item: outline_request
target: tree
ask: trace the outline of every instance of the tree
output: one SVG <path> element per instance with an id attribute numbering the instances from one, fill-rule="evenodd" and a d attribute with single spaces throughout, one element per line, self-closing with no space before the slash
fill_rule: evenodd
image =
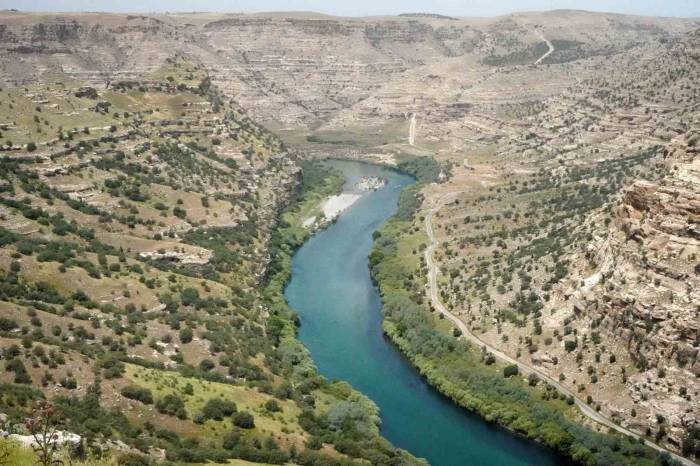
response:
<path id="1" fill-rule="evenodd" d="M 181 342 L 181 343 L 185 344 L 191 342 L 193 338 L 193 333 L 192 329 L 188 327 L 185 327 L 180 330 L 179 334 L 179 338 Z"/>
<path id="2" fill-rule="evenodd" d="M 202 359 L 204 360 L 200 361 L 199 368 L 203 371 L 210 371 L 215 368 L 215 363 L 209 359 Z"/>
<path id="3" fill-rule="evenodd" d="M 231 401 L 218 398 L 213 398 L 208 400 L 202 409 L 202 416 L 206 419 L 211 419 L 221 421 L 225 417 L 233 415 L 237 411 L 237 407 L 235 403 Z"/>
<path id="4" fill-rule="evenodd" d="M 246 429 L 251 429 L 255 427 L 254 419 L 253 415 L 245 411 L 242 411 L 235 414 L 233 418 L 233 422 L 235 426 Z"/>
<path id="5" fill-rule="evenodd" d="M 503 375 L 506 379 L 507 378 L 518 375 L 519 371 L 519 369 L 517 365 L 509 365 L 503 368 Z"/>
<path id="6" fill-rule="evenodd" d="M 170 415 L 174 415 L 181 419 L 185 419 L 187 415 L 184 402 L 179 396 L 173 394 L 169 394 L 164 397 L 160 399 L 156 402 L 156 409 L 161 413 Z"/>
<path id="7" fill-rule="evenodd" d="M 199 293 L 196 289 L 192 288 L 184 288 L 181 293 L 181 301 L 184 306 L 189 306 L 195 304 L 199 299 Z"/>
<path id="8" fill-rule="evenodd" d="M 266 401 L 264 405 L 266 410 L 272 412 L 277 412 L 281 411 L 281 408 L 276 400 L 272 399 L 270 399 Z"/>
<path id="9" fill-rule="evenodd" d="M 28 142 L 30 143 L 27 143 L 26 148 L 28 152 L 34 152 L 37 148 L 36 143 L 32 142 Z"/>
<path id="10" fill-rule="evenodd" d="M 150 389 L 141 387 L 134 385 L 128 385 L 121 390 L 122 396 L 139 401 L 145 404 L 153 404 L 153 397 Z"/>
<path id="11" fill-rule="evenodd" d="M 30 432 L 34 440 L 33 448 L 38 458 L 38 463 L 44 466 L 52 466 L 54 463 L 54 457 L 59 446 L 57 424 L 57 414 L 52 403 L 42 400 L 37 403 L 32 416 L 26 423 L 27 430 Z"/>
<path id="12" fill-rule="evenodd" d="M 540 379 L 539 378 L 535 373 L 530 373 L 528 376 L 528 382 L 530 386 L 536 386 L 538 383 Z"/>

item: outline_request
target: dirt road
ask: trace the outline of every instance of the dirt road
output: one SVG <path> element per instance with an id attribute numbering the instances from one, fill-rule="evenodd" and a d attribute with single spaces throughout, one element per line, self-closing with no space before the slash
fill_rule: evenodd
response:
<path id="1" fill-rule="evenodd" d="M 438 269 L 433 257 L 434 251 L 438 244 L 433 231 L 432 218 L 439 209 L 458 194 L 458 192 L 453 192 L 443 195 L 425 217 L 425 228 L 431 243 L 425 251 L 425 259 L 428 266 L 428 281 L 430 298 L 434 308 L 461 330 L 463 337 L 475 344 L 480 348 L 485 348 L 497 358 L 509 364 L 517 365 L 520 371 L 526 375 L 534 373 L 542 380 L 556 388 L 559 392 L 572 397 L 582 413 L 591 419 L 603 425 L 626 435 L 639 439 L 639 435 L 613 422 L 587 404 L 574 393 L 539 369 L 518 361 L 484 342 L 472 333 L 464 322 L 448 310 L 441 302 L 438 296 L 437 277 Z M 676 460 L 687 466 L 697 466 L 694 462 L 680 456 L 644 438 L 644 443 L 650 447 L 662 452 L 667 452 Z"/>
<path id="2" fill-rule="evenodd" d="M 549 50 L 545 53 L 538 59 L 533 63 L 536 65 L 538 65 L 552 53 L 553 53 L 555 49 L 552 43 L 538 30 L 534 30 L 535 34 L 542 40 L 546 43 L 549 49 Z"/>

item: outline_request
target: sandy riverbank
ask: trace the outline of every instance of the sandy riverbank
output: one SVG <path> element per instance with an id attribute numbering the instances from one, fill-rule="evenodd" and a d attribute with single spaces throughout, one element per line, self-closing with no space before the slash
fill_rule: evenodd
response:
<path id="1" fill-rule="evenodd" d="M 322 224 L 333 221 L 336 218 L 344 211 L 354 204 L 361 196 L 360 194 L 346 193 L 332 196 L 323 201 L 320 205 L 320 210 L 324 213 L 319 223 Z M 316 215 L 303 220 L 303 226 L 307 228 L 316 228 L 318 219 Z"/>
<path id="2" fill-rule="evenodd" d="M 385 178 L 377 177 L 364 177 L 353 186 L 353 192 L 344 192 L 340 194 L 332 196 L 323 201 L 319 206 L 320 210 L 324 213 L 320 223 L 330 222 L 337 218 L 341 213 L 350 207 L 366 193 L 382 188 L 387 182 Z M 303 226 L 307 228 L 313 228 L 319 220 L 317 216 L 312 216 L 307 218 L 303 222 Z"/>
<path id="3" fill-rule="evenodd" d="M 358 194 L 347 193 L 343 193 L 331 197 L 324 201 L 321 207 L 326 219 L 331 220 L 335 218 L 357 201 L 362 196 Z"/>

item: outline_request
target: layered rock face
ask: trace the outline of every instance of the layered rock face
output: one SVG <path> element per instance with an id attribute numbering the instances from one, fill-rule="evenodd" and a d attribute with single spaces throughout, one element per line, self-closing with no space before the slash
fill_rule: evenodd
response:
<path id="1" fill-rule="evenodd" d="M 583 78 L 579 84 L 547 98 L 526 103 L 499 99 L 518 88 L 504 83 L 518 73 L 518 66 L 499 70 L 491 80 L 501 79 L 505 91 L 485 104 L 469 96 L 474 105 L 468 115 L 447 124 L 455 137 L 478 136 L 465 144 L 464 157 L 454 156 L 453 179 L 445 186 L 433 187 L 426 197 L 441 200 L 447 194 L 457 192 L 436 218 L 440 247 L 436 254 L 443 274 L 441 298 L 485 342 L 547 372 L 608 417 L 675 450 L 694 451 L 682 446 L 698 424 L 698 324 L 698 255 L 698 121 L 700 34 L 694 33 L 655 45 L 652 41 L 601 60 L 590 58 L 558 66 L 557 77 L 574 72 Z M 490 120 L 483 115 L 487 106 L 491 109 Z"/>
<path id="2" fill-rule="evenodd" d="M 689 397 L 700 391 L 700 362 L 698 346 L 700 339 L 700 264 L 698 256 L 700 249 L 700 161 L 694 148 L 677 148 L 668 158 L 670 170 L 668 175 L 658 183 L 638 181 L 628 188 L 615 212 L 614 223 L 601 257 L 610 257 L 603 271 L 604 284 L 599 292 L 586 303 L 601 320 L 602 326 L 627 349 L 639 372 L 628 378 L 627 387 L 633 400 L 649 410 L 650 417 L 663 416 L 668 426 L 669 441 L 679 446 L 684 434 L 700 419 L 700 406 Z M 630 420 L 630 424 L 645 429 L 646 419 Z"/>
<path id="3" fill-rule="evenodd" d="M 677 450 L 685 432 L 698 423 L 698 321 L 698 146 L 700 83 L 700 38 L 695 21 L 561 11 L 479 19 L 412 16 L 377 18 L 338 18 L 312 14 L 47 15 L 0 12 L 0 87 L 19 90 L 12 98 L 23 105 L 27 121 L 0 121 L 6 153 L 23 153 L 22 127 L 34 131 L 34 106 L 43 106 L 42 118 L 51 120 L 51 139 L 60 125 L 77 138 L 83 126 L 96 135 L 110 132 L 111 116 L 99 114 L 100 124 L 66 122 L 110 97 L 122 115 L 140 111 L 133 98 L 156 113 L 132 124 L 126 115 L 112 139 L 136 160 L 139 138 L 206 139 L 218 158 L 182 152 L 181 158 L 197 157 L 222 175 L 220 184 L 196 178 L 187 170 L 172 174 L 175 181 L 200 194 L 185 196 L 192 225 L 173 215 L 164 222 L 154 205 L 141 210 L 168 228 L 113 227 L 142 239 L 171 232 L 177 237 L 198 226 L 227 226 L 254 217 L 259 230 L 268 232 L 297 175 L 281 144 L 270 145 L 264 132 L 248 120 L 248 115 L 304 149 L 356 155 L 367 152 L 392 161 L 395 154 L 431 154 L 452 165 L 453 178 L 422 193 L 429 202 L 453 191 L 456 199 L 436 216 L 436 231 L 442 243 L 436 257 L 448 280 L 441 284 L 441 299 L 484 340 L 515 357 L 543 368 L 608 416 Z M 40 144 L 36 169 L 51 187 L 99 208 L 130 211 L 87 182 L 72 177 L 113 151 L 105 146 L 87 152 L 84 158 L 67 159 L 63 142 L 49 141 L 50 153 Z M 198 87 L 187 73 L 213 81 L 224 99 L 241 103 L 231 122 L 219 115 L 211 102 L 177 96 L 184 81 L 196 92 Z M 145 257 L 194 264 L 210 262 L 209 251 L 138 242 Z M 231 211 L 211 202 L 217 215 L 208 216 L 199 198 L 222 193 L 241 202 Z M 252 280 L 261 276 L 268 257 L 257 243 L 246 250 Z M 2 207 L 7 229 L 34 234 L 40 227 Z M 158 70 L 175 54 L 189 62 L 176 81 L 167 81 L 173 70 Z M 152 154 L 154 166 L 165 171 L 168 163 Z M 164 187 L 153 196 L 174 197 Z M 74 91 L 90 101 L 73 102 Z M 544 38 L 556 49 L 542 59 L 548 48 Z M 221 164 L 234 159 L 236 169 Z"/>
<path id="4" fill-rule="evenodd" d="M 258 120 L 296 126 L 313 127 L 324 124 L 334 129 L 360 124 L 381 124 L 388 119 L 402 119 L 407 112 L 418 111 L 436 137 L 446 135 L 438 129 L 441 122 L 461 120 L 476 102 L 488 110 L 495 101 L 526 101 L 547 97 L 573 83 L 575 76 L 551 73 L 544 69 L 511 69 L 505 74 L 492 74 L 497 68 L 533 64 L 546 48 L 540 36 L 557 37 L 557 48 L 546 63 L 569 63 L 580 58 L 602 58 L 625 50 L 646 39 L 672 37 L 687 30 L 691 21 L 590 14 L 583 12 L 556 12 L 545 14 L 521 14 L 489 19 L 457 19 L 420 16 L 350 19 L 310 14 L 272 14 L 238 15 L 189 14 L 148 16 L 91 14 L 47 15 L 6 12 L 0 15 L 0 35 L 5 51 L 0 58 L 0 80 L 14 86 L 40 79 L 42 74 L 57 70 L 88 82 L 102 83 L 106 80 L 122 80 L 152 71 L 176 50 L 206 67 L 219 88 L 239 101 Z M 482 137 L 476 129 L 485 126 L 475 122 L 472 137 Z M 541 76 L 530 80 L 532 72 Z"/>

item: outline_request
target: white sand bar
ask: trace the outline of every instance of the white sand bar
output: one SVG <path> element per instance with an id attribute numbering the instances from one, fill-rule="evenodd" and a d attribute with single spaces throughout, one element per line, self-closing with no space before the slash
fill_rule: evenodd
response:
<path id="1" fill-rule="evenodd" d="M 359 194 L 354 194 L 345 193 L 333 196 L 322 203 L 322 209 L 327 220 L 335 219 L 339 214 L 348 208 L 361 197 Z"/>

